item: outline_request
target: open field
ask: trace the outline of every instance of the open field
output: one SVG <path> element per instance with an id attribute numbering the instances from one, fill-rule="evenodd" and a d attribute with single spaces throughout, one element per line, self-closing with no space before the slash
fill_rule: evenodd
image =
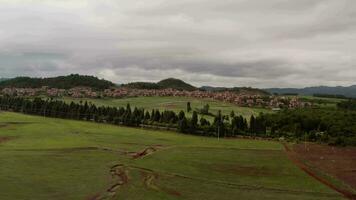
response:
<path id="1" fill-rule="evenodd" d="M 63 99 L 68 102 L 75 101 L 73 102 L 86 101 L 91 102 L 97 105 L 112 106 L 119 107 L 126 106 L 128 102 L 133 108 L 134 106 L 147 109 L 147 110 L 158 109 L 162 111 L 165 110 L 172 110 L 178 112 L 182 110 L 186 111 L 187 102 L 191 102 L 191 106 L 194 111 L 197 108 L 202 108 L 204 105 L 209 104 L 211 113 L 216 114 L 220 109 L 224 115 L 229 115 L 232 110 L 236 113 L 234 114 L 242 115 L 248 119 L 252 115 L 257 115 L 261 112 L 267 113 L 272 111 L 271 110 L 262 108 L 258 108 L 240 107 L 233 104 L 217 101 L 206 99 L 200 99 L 185 97 L 136 97 L 116 99 L 78 99 L 74 98 L 64 97 Z"/>
<path id="2" fill-rule="evenodd" d="M 313 102 L 314 105 L 317 106 L 324 108 L 330 108 L 332 109 L 337 107 L 337 103 L 344 101 L 346 101 L 345 99 L 333 98 L 320 97 L 310 96 L 297 96 L 301 99 L 305 99 L 304 100 Z"/>
<path id="3" fill-rule="evenodd" d="M 60 119 L 54 119 L 4 112 L 0 116 L 0 192 L 2 200 L 13 199 L 76 199 L 213 199 L 344 199 L 341 195 L 306 174 L 290 161 L 279 143 L 270 141 L 227 139 L 206 138 L 161 131 L 155 131 Z"/>

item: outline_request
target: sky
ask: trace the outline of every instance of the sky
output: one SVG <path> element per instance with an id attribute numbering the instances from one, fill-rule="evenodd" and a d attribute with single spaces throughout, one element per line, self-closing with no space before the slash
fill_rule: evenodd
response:
<path id="1" fill-rule="evenodd" d="M 45 0 L 0 0 L 0 77 L 30 76 L 41 77 L 64 75 L 75 73 L 97 76 L 118 83 L 137 81 L 156 81 L 170 77 L 179 78 L 196 86 L 210 85 L 215 86 L 246 86 L 263 88 L 272 87 L 299 87 L 325 85 L 330 86 L 340 85 L 345 86 L 356 84 L 356 0 L 177 0 L 113 0 L 89 1 L 63 0 L 59 1 Z"/>

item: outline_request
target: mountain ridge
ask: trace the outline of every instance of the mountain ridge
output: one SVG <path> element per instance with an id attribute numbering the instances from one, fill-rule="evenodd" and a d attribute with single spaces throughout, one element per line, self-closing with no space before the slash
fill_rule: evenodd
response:
<path id="1" fill-rule="evenodd" d="M 21 77 L 14 78 L 5 80 L 0 82 L 0 88 L 10 87 L 27 88 L 37 88 L 45 86 L 52 88 L 67 89 L 75 87 L 90 87 L 96 89 L 105 89 L 115 86 L 112 82 L 92 76 L 75 74 L 69 74 L 71 75 L 43 78 Z"/>
<path id="2" fill-rule="evenodd" d="M 316 86 L 300 88 L 268 88 L 263 90 L 267 91 L 271 93 L 283 94 L 292 93 L 303 95 L 316 95 L 320 94 L 331 95 L 342 95 L 346 97 L 350 97 L 355 98 L 356 96 L 356 85 L 353 85 L 349 86 Z"/>

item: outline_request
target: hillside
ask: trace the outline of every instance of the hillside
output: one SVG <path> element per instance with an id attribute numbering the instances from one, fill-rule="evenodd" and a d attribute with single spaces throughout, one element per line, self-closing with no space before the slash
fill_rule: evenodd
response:
<path id="1" fill-rule="evenodd" d="M 167 78 L 169 79 L 165 79 L 158 82 L 157 85 L 158 85 L 163 88 L 171 88 L 179 90 L 186 90 L 190 91 L 198 89 L 197 88 L 181 80 L 173 78 Z"/>
<path id="2" fill-rule="evenodd" d="M 152 82 L 134 82 L 126 84 L 123 84 L 122 87 L 126 87 L 134 89 L 165 89 L 170 88 L 180 90 L 185 90 L 192 91 L 197 89 L 197 88 L 181 80 L 173 78 L 169 78 L 160 81 L 156 83 Z"/>
<path id="3" fill-rule="evenodd" d="M 355 98 L 356 96 L 356 85 L 352 85 L 354 86 L 344 87 L 340 86 L 334 87 L 321 86 L 317 87 L 296 88 L 274 88 L 264 89 L 267 91 L 271 93 L 284 94 L 290 93 L 294 93 L 302 95 L 313 95 L 317 94 L 332 95 L 343 95 L 343 96 Z"/>
<path id="4" fill-rule="evenodd" d="M 47 78 L 39 78 L 23 77 L 19 77 L 2 81 L 0 84 L 0 88 L 10 87 L 25 88 L 38 88 L 43 86 L 47 86 L 51 88 L 56 88 L 67 89 L 75 87 L 90 87 L 94 89 L 105 89 L 114 86 L 113 82 L 106 81 L 93 76 L 89 76 L 74 74 L 66 76 L 62 76 Z"/>
<path id="5" fill-rule="evenodd" d="M 220 87 L 204 86 L 199 89 L 206 91 L 219 92 L 226 91 L 230 91 L 234 92 L 238 94 L 248 94 L 265 95 L 269 95 L 269 92 L 268 92 L 264 90 L 255 88 L 247 87 L 232 87 L 234 88 Z"/>

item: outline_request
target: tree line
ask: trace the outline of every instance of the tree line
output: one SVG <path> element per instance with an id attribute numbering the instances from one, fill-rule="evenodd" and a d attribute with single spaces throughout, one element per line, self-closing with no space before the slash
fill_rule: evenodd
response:
<path id="1" fill-rule="evenodd" d="M 241 135 L 244 136 L 273 138 L 284 138 L 289 140 L 322 142 L 337 145 L 356 145 L 356 111 L 336 109 L 306 109 L 284 110 L 274 113 L 264 114 L 262 113 L 257 116 L 252 115 L 249 120 L 240 115 L 236 114 L 232 111 L 229 115 L 225 115 L 220 111 L 212 116 L 213 120 L 205 119 L 206 115 L 201 115 L 196 111 L 192 111 L 191 107 L 187 105 L 187 110 L 190 110 L 189 117 L 183 110 L 178 113 L 169 110 L 161 111 L 156 109 L 150 110 L 146 110 L 142 108 L 133 107 L 129 104 L 125 107 L 96 106 L 95 104 L 84 102 L 75 103 L 75 102 L 68 103 L 60 100 L 35 98 L 33 100 L 20 97 L 0 96 L 0 110 L 12 111 L 41 116 L 90 121 L 136 127 L 140 127 L 165 128 L 188 134 L 217 137 L 233 137 Z"/>
<path id="2" fill-rule="evenodd" d="M 249 125 L 247 119 L 242 116 L 235 115 L 234 113 L 229 116 L 219 112 L 214 116 L 214 120 L 211 122 L 203 116 L 199 117 L 197 111 L 193 111 L 189 118 L 184 111 L 176 112 L 167 110 L 161 111 L 156 109 L 150 110 L 146 110 L 142 108 L 133 107 L 129 104 L 125 107 L 97 106 L 86 101 L 77 103 L 73 102 L 69 103 L 60 100 L 36 98 L 32 100 L 20 97 L 4 96 L 0 98 L 0 109 L 3 110 L 35 115 L 39 115 L 47 117 L 54 117 L 59 118 L 92 121 L 104 123 L 123 125 L 137 127 L 144 125 L 150 125 L 153 127 L 164 127 L 171 128 L 183 133 L 207 136 L 232 137 L 238 135 L 250 135 L 250 133 L 260 132 L 265 135 L 265 127 L 261 122 L 260 117 L 251 117 L 253 125 Z"/>

